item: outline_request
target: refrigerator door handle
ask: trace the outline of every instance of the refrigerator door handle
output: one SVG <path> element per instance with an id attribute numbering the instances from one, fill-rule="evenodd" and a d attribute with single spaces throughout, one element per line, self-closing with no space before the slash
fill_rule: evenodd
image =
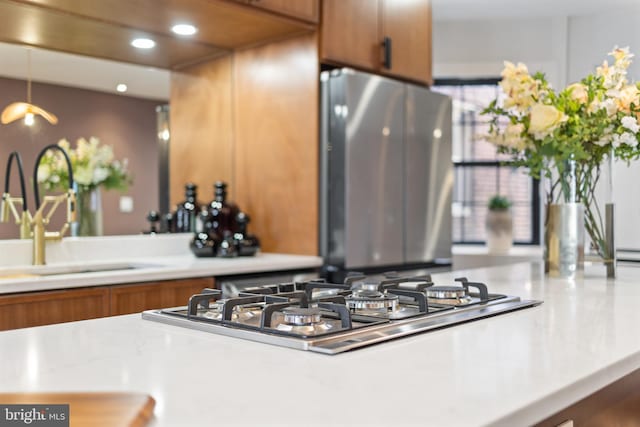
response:
<path id="1" fill-rule="evenodd" d="M 382 45 L 384 53 L 384 57 L 383 64 L 384 68 L 389 69 L 391 69 L 392 65 L 392 40 L 390 37 L 386 36 L 383 39 Z"/>

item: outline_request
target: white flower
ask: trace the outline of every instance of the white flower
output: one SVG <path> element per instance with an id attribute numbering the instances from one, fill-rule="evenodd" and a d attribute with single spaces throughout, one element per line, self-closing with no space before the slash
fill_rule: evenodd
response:
<path id="1" fill-rule="evenodd" d="M 49 165 L 45 164 L 41 164 L 38 168 L 37 175 L 37 180 L 40 184 L 45 182 L 49 179 L 51 172 Z"/>
<path id="2" fill-rule="evenodd" d="M 612 117 L 617 113 L 618 109 L 617 105 L 613 99 L 608 98 L 600 102 L 595 100 L 589 105 L 588 112 L 592 113 L 601 109 L 606 110 L 608 117 Z"/>
<path id="3" fill-rule="evenodd" d="M 92 184 L 93 174 L 89 167 L 78 166 L 78 167 L 74 172 L 74 179 L 78 184 L 88 186 Z"/>
<path id="4" fill-rule="evenodd" d="M 636 118 L 632 116 L 626 116 L 621 119 L 621 123 L 623 127 L 634 133 L 637 133 L 640 129 L 640 125 L 638 125 Z"/>
<path id="5" fill-rule="evenodd" d="M 109 170 L 106 168 L 101 168 L 99 167 L 93 170 L 93 184 L 99 184 L 108 178 L 109 174 Z"/>
<path id="6" fill-rule="evenodd" d="M 631 133 L 627 132 L 624 132 L 621 137 L 622 143 L 623 143 L 629 146 L 634 147 L 638 144 L 638 141 L 635 135 Z"/>
<path id="7" fill-rule="evenodd" d="M 618 148 L 622 144 L 634 147 L 638 144 L 637 138 L 633 133 L 626 132 L 622 134 L 613 134 L 612 145 L 614 148 Z"/>

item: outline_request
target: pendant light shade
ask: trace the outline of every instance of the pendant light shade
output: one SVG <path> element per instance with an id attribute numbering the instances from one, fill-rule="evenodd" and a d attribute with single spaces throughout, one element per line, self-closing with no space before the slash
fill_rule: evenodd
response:
<path id="1" fill-rule="evenodd" d="M 27 81 L 27 102 L 14 102 L 5 107 L 0 116 L 0 122 L 3 124 L 7 124 L 20 119 L 25 118 L 25 123 L 30 126 L 33 122 L 33 117 L 38 114 L 54 126 L 59 121 L 55 115 L 31 103 L 31 51 L 29 48 L 27 51 L 28 66 Z"/>
<path id="2" fill-rule="evenodd" d="M 0 120 L 3 124 L 7 124 L 25 117 L 29 114 L 36 115 L 40 115 L 50 123 L 54 125 L 57 124 L 58 120 L 56 116 L 37 106 L 29 103 L 21 102 L 15 102 L 7 106 L 1 113 Z"/>

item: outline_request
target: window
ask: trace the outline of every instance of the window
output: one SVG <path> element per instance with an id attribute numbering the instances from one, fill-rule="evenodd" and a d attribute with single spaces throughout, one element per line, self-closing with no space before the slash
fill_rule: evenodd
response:
<path id="1" fill-rule="evenodd" d="M 540 240 L 539 231 L 539 198 L 538 181 L 528 176 L 525 170 L 512 167 L 505 163 L 509 157 L 497 153 L 494 145 L 477 139 L 477 135 L 488 133 L 487 119 L 479 114 L 492 100 L 501 95 L 497 78 L 476 80 L 436 80 L 432 90 L 451 96 L 453 101 L 452 155 L 454 164 L 455 180 L 452 209 L 453 219 L 453 243 L 481 243 L 485 241 L 485 220 L 488 201 L 494 195 L 499 194 L 507 196 L 512 202 L 514 242 L 521 244 L 538 244 Z"/>

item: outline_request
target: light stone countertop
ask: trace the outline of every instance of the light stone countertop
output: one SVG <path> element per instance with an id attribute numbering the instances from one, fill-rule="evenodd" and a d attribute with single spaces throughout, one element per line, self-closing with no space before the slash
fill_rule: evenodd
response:
<path id="1" fill-rule="evenodd" d="M 68 238 L 48 248 L 49 265 L 43 266 L 29 266 L 31 246 L 31 241 L 0 241 L 0 249 L 3 254 L 0 266 L 0 294 L 119 284 L 198 277 L 237 275 L 293 270 L 318 269 L 322 264 L 322 258 L 314 256 L 260 253 L 252 257 L 222 258 L 197 258 L 188 250 L 189 235 L 159 235 L 155 236 L 120 236 L 76 239 Z M 97 271 L 77 273 L 64 273 L 68 270 L 117 268 L 110 271 Z"/>
<path id="2" fill-rule="evenodd" d="M 157 401 L 153 426 L 227 426 L 246 425 L 301 426 L 359 425 L 378 426 L 421 425 L 430 426 L 531 425 L 640 367 L 640 268 L 620 267 L 618 280 L 605 280 L 603 266 L 589 267 L 582 277 L 572 280 L 546 278 L 538 264 L 516 264 L 507 266 L 436 274 L 441 283 L 462 275 L 487 283 L 492 291 L 545 301 L 539 306 L 333 356 L 278 347 L 151 322 L 132 315 L 4 332 L 0 332 L 0 392 L 85 391 L 130 391 L 150 393 Z"/>

